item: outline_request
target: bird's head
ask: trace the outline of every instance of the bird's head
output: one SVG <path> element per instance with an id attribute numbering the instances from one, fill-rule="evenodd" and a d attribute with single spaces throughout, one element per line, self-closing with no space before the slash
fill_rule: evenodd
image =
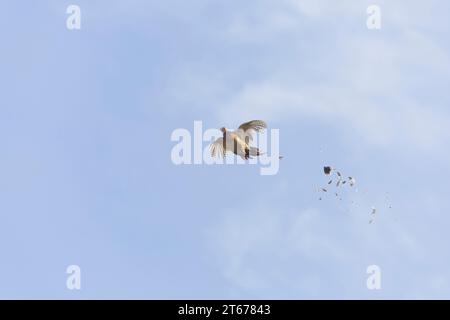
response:
<path id="1" fill-rule="evenodd" d="M 221 127 L 223 128 L 220 128 L 220 130 L 223 134 L 224 133 L 227 131 L 225 127 Z"/>

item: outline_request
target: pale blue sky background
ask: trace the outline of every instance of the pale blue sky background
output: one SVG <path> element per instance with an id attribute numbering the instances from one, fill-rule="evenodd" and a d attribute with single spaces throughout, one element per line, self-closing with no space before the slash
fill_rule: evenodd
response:
<path id="1" fill-rule="evenodd" d="M 449 1 L 319 1 L 285 0 L 233 1 L 180 0 L 160 1 L 54 1 L 3 1 L 0 19 L 1 58 L 0 78 L 0 298 L 239 298 L 345 298 L 450 298 L 449 201 L 449 107 L 450 53 Z M 193 129 L 193 120 L 202 120 L 206 128 L 234 127 L 249 119 L 263 119 L 280 130 L 283 159 L 278 176 L 260 176 L 258 166 L 178 166 L 172 165 L 170 133 L 177 128 Z M 330 196 L 320 203 L 315 188 L 324 182 L 322 167 L 328 163 L 357 178 L 360 193 L 349 192 L 341 204 Z M 66 266 L 77 263 L 82 269 L 82 291 L 69 291 L 66 287 Z M 382 30 L 372 32 L 366 28 L 366 7 L 375 2 L 382 10 Z M 366 268 L 375 263 L 382 269 L 382 291 L 366 290 Z M 82 30 L 66 30 L 67 5 L 78 4 L 82 11 Z M 368 225 L 371 205 L 379 208 L 376 223 Z M 387 209 L 386 191 L 393 209 Z M 349 207 L 349 201 L 357 201 L 360 205 Z"/>

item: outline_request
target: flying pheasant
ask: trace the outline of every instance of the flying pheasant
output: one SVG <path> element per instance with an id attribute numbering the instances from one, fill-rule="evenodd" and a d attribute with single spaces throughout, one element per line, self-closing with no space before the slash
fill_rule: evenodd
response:
<path id="1" fill-rule="evenodd" d="M 266 122 L 259 120 L 254 120 L 241 124 L 238 129 L 234 131 L 230 131 L 224 127 L 220 129 L 223 134 L 223 137 L 218 139 L 211 144 L 211 154 L 214 158 L 216 154 L 220 157 L 225 157 L 227 152 L 231 152 L 246 160 L 254 156 L 259 156 L 262 154 L 258 148 L 249 146 L 249 144 L 253 139 L 252 135 L 253 133 L 262 131 L 267 128 Z"/>

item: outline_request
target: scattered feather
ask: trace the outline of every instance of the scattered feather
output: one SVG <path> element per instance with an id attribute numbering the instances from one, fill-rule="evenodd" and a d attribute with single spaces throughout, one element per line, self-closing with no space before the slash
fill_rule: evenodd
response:
<path id="1" fill-rule="evenodd" d="M 331 173 L 332 169 L 331 167 L 327 166 L 325 168 L 324 166 L 324 171 L 325 175 L 329 175 Z"/>

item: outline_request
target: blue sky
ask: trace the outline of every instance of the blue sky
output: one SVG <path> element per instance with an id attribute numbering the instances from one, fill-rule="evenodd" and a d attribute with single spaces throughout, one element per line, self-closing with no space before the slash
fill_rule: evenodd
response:
<path id="1" fill-rule="evenodd" d="M 448 203 L 450 119 L 448 85 L 450 78 L 449 3 L 445 1 L 312 1 L 290 0 L 229 1 L 181 0 L 159 1 L 6 1 L 0 17 L 1 52 L 0 93 L 0 298 L 58 298 L 62 299 L 135 298 L 313 299 L 450 298 Z M 202 120 L 205 128 L 234 127 L 250 119 L 265 119 L 270 127 L 280 129 L 280 151 L 285 157 L 276 176 L 260 176 L 258 166 L 174 165 L 171 160 L 171 132 L 178 128 L 193 129 L 194 120 Z M 357 178 L 359 193 L 347 192 L 342 203 L 330 196 L 319 202 L 316 188 L 326 182 L 321 167 L 330 164 Z M 382 290 L 366 289 L 366 266 L 377 264 L 382 270 Z M 66 267 L 73 264 L 81 266 L 81 291 L 66 289 Z M 366 9 L 371 3 L 381 6 L 382 29 L 368 31 Z M 81 30 L 68 31 L 66 8 L 73 3 L 81 7 Z M 379 208 L 376 222 L 368 224 L 371 206 Z M 393 209 L 387 209 L 386 194 Z M 349 201 L 357 201 L 359 205 L 351 207 Z"/>

